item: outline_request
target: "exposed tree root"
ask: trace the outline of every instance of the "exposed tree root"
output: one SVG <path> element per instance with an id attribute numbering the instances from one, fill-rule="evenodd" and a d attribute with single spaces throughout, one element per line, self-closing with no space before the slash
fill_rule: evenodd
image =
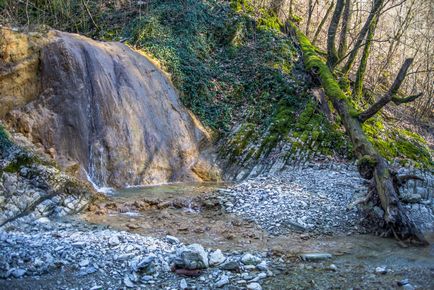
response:
<path id="1" fill-rule="evenodd" d="M 359 172 L 363 178 L 373 181 L 373 190 L 378 198 L 384 213 L 383 218 L 387 229 L 389 229 L 389 237 L 391 234 L 401 241 L 406 240 L 418 245 L 429 245 L 422 233 L 412 220 L 407 216 L 399 200 L 398 195 L 400 185 L 406 178 L 398 178 L 389 167 L 387 160 L 380 155 L 371 142 L 367 138 L 362 128 L 363 121 L 372 116 L 393 99 L 412 61 L 406 60 L 389 92 L 369 109 L 362 113 L 358 112 L 348 97 L 342 90 L 323 58 L 317 54 L 315 47 L 309 41 L 291 22 L 285 30 L 292 31 L 293 36 L 297 38 L 303 55 L 306 68 L 315 72 L 313 75 L 321 84 L 326 95 L 333 105 L 340 117 L 353 146 L 355 154 L 359 160 L 358 165 Z"/>

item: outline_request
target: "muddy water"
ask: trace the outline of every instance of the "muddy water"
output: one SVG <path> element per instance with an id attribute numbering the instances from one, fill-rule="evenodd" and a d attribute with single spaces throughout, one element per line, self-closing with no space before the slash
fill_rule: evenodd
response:
<path id="1" fill-rule="evenodd" d="M 199 243 L 207 247 L 231 251 L 236 250 L 265 252 L 273 259 L 283 258 L 272 268 L 276 275 L 264 284 L 265 289 L 334 289 L 350 288 L 356 286 L 362 289 L 395 289 L 398 281 L 407 277 L 413 285 L 425 289 L 434 289 L 434 234 L 427 235 L 432 246 L 404 248 L 395 241 L 370 235 L 332 236 L 312 236 L 307 233 L 295 233 L 279 236 L 271 236 L 254 224 L 224 212 L 218 202 L 216 189 L 224 187 L 224 184 L 206 183 L 208 184 L 174 184 L 150 187 L 125 189 L 115 193 L 111 197 L 80 217 L 88 222 L 107 225 L 113 228 L 160 237 L 171 235 L 178 237 L 184 243 Z M 302 261 L 297 257 L 304 252 L 327 252 L 333 254 L 333 259 L 316 263 Z M 386 275 L 375 274 L 375 268 L 383 265 L 389 270 Z M 337 270 L 330 270 L 330 263 L 336 264 Z"/>

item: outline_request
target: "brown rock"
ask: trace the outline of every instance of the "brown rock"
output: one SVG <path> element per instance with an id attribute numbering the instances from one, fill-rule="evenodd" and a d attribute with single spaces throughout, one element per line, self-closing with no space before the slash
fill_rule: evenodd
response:
<path id="1" fill-rule="evenodd" d="M 210 160 L 212 152 L 210 135 L 193 115 L 181 104 L 177 93 L 168 79 L 149 59 L 121 43 L 109 42 L 99 42 L 74 34 L 52 31 L 41 41 L 35 41 L 29 36 L 16 35 L 8 38 L 6 48 L 0 45 L 0 53 L 7 64 L 0 74 L 0 118 L 7 112 L 9 126 L 31 138 L 34 143 L 40 142 L 57 161 L 77 162 L 98 186 L 122 187 L 126 185 L 146 184 L 185 181 L 215 180 L 219 178 L 219 172 Z M 23 79 L 16 79 L 18 74 L 24 74 Z M 14 54 L 10 51 L 15 48 L 20 52 Z M 10 35 L 9 31 L 2 34 Z"/>

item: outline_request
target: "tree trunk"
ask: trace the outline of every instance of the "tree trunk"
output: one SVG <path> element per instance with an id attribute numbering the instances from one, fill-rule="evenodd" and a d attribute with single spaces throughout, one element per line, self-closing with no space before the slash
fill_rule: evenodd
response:
<path id="1" fill-rule="evenodd" d="M 367 63 L 369 56 L 370 49 L 373 37 L 374 37 L 377 21 L 377 17 L 375 17 L 369 29 L 366 42 L 360 62 L 356 75 L 356 78 L 353 91 L 354 99 L 358 100 L 362 97 L 363 93 L 363 82 L 367 66 Z"/>
<path id="2" fill-rule="evenodd" d="M 351 19 L 351 10 L 352 6 L 351 4 L 353 0 L 346 0 L 344 9 L 343 13 L 340 37 L 338 52 L 338 56 L 340 60 L 346 53 L 348 48 L 348 47 L 347 43 L 349 26 Z"/>
<path id="3" fill-rule="evenodd" d="M 307 17 L 306 28 L 305 33 L 307 37 L 309 35 L 309 31 L 311 19 L 314 8 L 313 0 L 308 0 L 308 9 L 307 13 L 308 13 Z"/>
<path id="4" fill-rule="evenodd" d="M 343 72 L 345 74 L 349 72 L 353 65 L 358 53 L 358 51 L 362 45 L 362 43 L 374 19 L 374 17 L 378 15 L 383 5 L 384 1 L 385 0 L 374 0 L 374 3 L 372 8 L 366 21 L 359 34 L 352 50 L 345 65 L 342 70 L 342 74 Z"/>
<path id="5" fill-rule="evenodd" d="M 355 109 L 348 98 L 339 86 L 332 73 L 322 58 L 318 56 L 315 49 L 305 35 L 302 34 L 294 24 L 288 23 L 294 34 L 298 40 L 304 59 L 305 64 L 307 69 L 312 71 L 314 76 L 318 78 L 322 85 L 327 96 L 333 105 L 340 117 L 354 148 L 354 152 L 359 161 L 358 162 L 359 171 L 364 178 L 373 180 L 375 184 L 375 190 L 381 202 L 381 205 L 384 211 L 384 220 L 396 238 L 410 240 L 419 244 L 427 245 L 428 243 L 413 221 L 409 219 L 403 210 L 394 185 L 393 177 L 389 169 L 388 161 L 382 157 L 368 140 L 362 128 L 362 123 L 359 119 Z"/>
<path id="6" fill-rule="evenodd" d="M 327 65 L 333 70 L 334 67 L 338 60 L 338 58 L 336 46 L 335 42 L 337 31 L 337 30 L 344 6 L 345 2 L 344 0 L 337 0 L 336 6 L 329 27 L 327 37 L 327 55 L 328 53 Z"/>

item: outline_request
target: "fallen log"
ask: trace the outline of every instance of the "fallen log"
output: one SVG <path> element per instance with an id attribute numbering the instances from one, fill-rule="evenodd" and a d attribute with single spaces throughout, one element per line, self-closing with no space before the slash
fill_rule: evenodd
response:
<path id="1" fill-rule="evenodd" d="M 326 64 L 326 60 L 318 55 L 315 48 L 304 34 L 292 23 L 287 23 L 285 30 L 295 37 L 303 54 L 305 66 L 320 83 L 324 90 L 326 95 L 341 118 L 344 127 L 353 145 L 355 155 L 358 160 L 358 168 L 360 173 L 363 178 L 373 180 L 375 192 L 378 196 L 384 211 L 384 220 L 388 228 L 396 238 L 421 245 L 428 245 L 427 241 L 422 233 L 411 219 L 405 213 L 398 197 L 397 189 L 399 186 L 394 183 L 394 179 L 387 160 L 381 156 L 367 138 L 362 128 L 362 124 L 368 115 L 372 116 L 370 112 L 375 110 L 370 111 L 360 118 L 360 114 L 352 104 L 349 97 L 343 92 L 330 69 Z M 394 100 L 395 87 L 393 87 L 393 93 L 389 92 L 387 96 L 388 101 Z M 405 64 L 407 69 L 409 65 L 408 60 Z M 403 76 L 400 71 L 399 77 Z M 374 109 L 378 112 L 377 108 Z"/>

